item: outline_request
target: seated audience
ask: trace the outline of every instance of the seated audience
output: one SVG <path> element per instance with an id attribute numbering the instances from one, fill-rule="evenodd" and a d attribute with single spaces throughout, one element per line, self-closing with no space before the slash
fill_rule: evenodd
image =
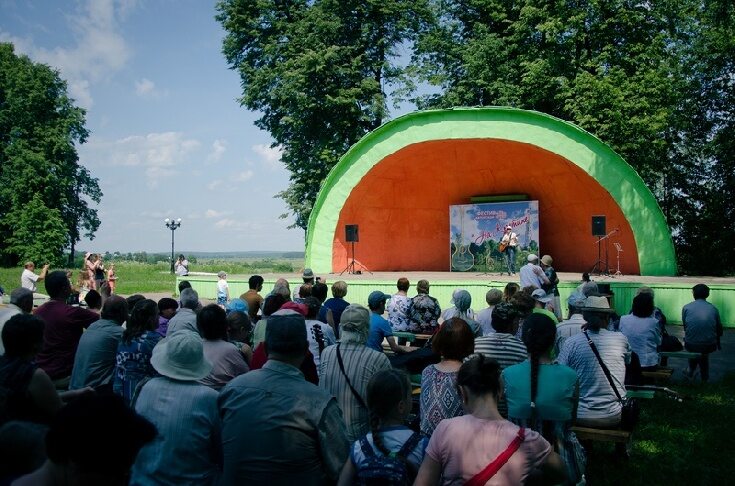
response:
<path id="1" fill-rule="evenodd" d="M 156 331 L 164 337 L 166 337 L 168 330 L 168 324 L 178 310 L 178 303 L 175 299 L 164 297 L 158 301 L 159 315 Z"/>
<path id="2" fill-rule="evenodd" d="M 94 311 L 100 311 L 102 307 L 102 295 L 96 290 L 90 290 L 84 297 L 84 301 L 88 309 Z"/>
<path id="3" fill-rule="evenodd" d="M 553 353 L 553 356 L 558 356 L 560 350 L 565 340 L 573 335 L 581 333 L 586 323 L 583 317 L 581 309 L 584 305 L 586 297 L 583 293 L 579 293 L 575 291 L 569 297 L 567 301 L 569 312 L 569 318 L 558 325 L 556 329 L 556 340 Z"/>
<path id="4" fill-rule="evenodd" d="M 403 277 L 398 279 L 397 284 L 397 293 L 391 296 L 390 300 L 387 306 L 388 315 L 388 319 L 393 330 L 402 332 L 408 330 L 409 326 L 407 314 L 410 300 L 406 293 L 410 287 L 410 283 L 407 278 Z"/>
<path id="5" fill-rule="evenodd" d="M 265 340 L 267 321 L 268 317 L 280 309 L 287 301 L 281 294 L 272 294 L 265 298 L 262 313 L 262 318 L 257 323 L 253 331 L 253 348 L 257 348 L 259 344 Z"/>
<path id="6" fill-rule="evenodd" d="M 143 295 L 139 294 L 135 294 L 130 296 L 126 299 L 126 300 L 128 307 L 129 314 L 128 318 L 129 318 L 132 311 L 137 303 L 147 298 Z"/>
<path id="7" fill-rule="evenodd" d="M 560 484 L 565 478 L 564 464 L 557 453 L 553 452 L 551 445 L 538 432 L 522 428 L 502 418 L 497 409 L 497 400 L 501 393 L 500 384 L 500 369 L 496 361 L 480 355 L 465 362 L 458 373 L 457 385 L 466 414 L 445 420 L 438 425 L 428 444 L 425 457 L 414 484 L 418 486 L 465 484 L 473 479 L 473 484 L 486 484 L 509 485 L 524 484 L 533 470 L 539 469 L 543 480 L 549 484 Z M 494 475 L 486 474 L 486 467 L 505 451 L 510 455 L 507 461 Z"/>
<path id="8" fill-rule="evenodd" d="M 485 336 L 494 333 L 495 331 L 491 324 L 492 320 L 492 312 L 495 306 L 501 302 L 503 298 L 503 293 L 498 289 L 492 288 L 486 294 L 486 303 L 489 306 L 478 313 L 476 319 L 482 330 L 483 336 Z"/>
<path id="9" fill-rule="evenodd" d="M 228 341 L 227 326 L 227 318 L 224 310 L 216 304 L 209 304 L 200 311 L 197 317 L 197 321 L 199 332 L 204 340 L 203 352 L 207 362 L 211 364 L 211 370 L 209 374 L 201 379 L 200 383 L 218 391 L 234 378 L 249 371 L 248 365 L 240 350 L 234 345 Z"/>
<path id="10" fill-rule="evenodd" d="M 110 388 L 115 367 L 117 350 L 123 334 L 122 324 L 128 319 L 127 303 L 124 298 L 115 295 L 106 300 L 102 309 L 101 318 L 88 327 L 80 339 L 76 354 L 69 387 L 70 390 L 83 388 L 88 386 L 94 388 L 105 387 Z"/>
<path id="11" fill-rule="evenodd" d="M 48 458 L 40 468 L 16 481 L 14 486 L 39 486 L 90 485 L 123 486 L 128 484 L 131 467 L 140 449 L 156 437 L 155 426 L 128 408 L 119 397 L 111 395 L 101 395 L 81 398 L 62 409 L 53 421 L 46 436 L 46 453 Z"/>
<path id="12" fill-rule="evenodd" d="M 0 332 L 7 321 L 16 314 L 30 314 L 33 308 L 33 292 L 23 287 L 20 287 L 13 290 L 10 295 L 10 303 L 4 308 L 0 308 Z M 4 348 L 0 340 L 0 355 L 4 354 Z"/>
<path id="13" fill-rule="evenodd" d="M 333 317 L 332 311 L 328 308 L 324 306 L 325 301 L 327 300 L 328 288 L 326 284 L 321 282 L 316 282 L 312 288 L 312 296 L 318 299 L 320 303 L 320 308 L 317 317 L 319 321 L 329 325 L 337 337 L 337 332 Z"/>
<path id="14" fill-rule="evenodd" d="M 154 348 L 151 360 L 152 367 L 161 375 L 146 382 L 142 387 L 134 406 L 135 411 L 155 425 L 158 432 L 155 440 L 144 447 L 138 455 L 132 469 L 131 484 L 202 485 L 213 485 L 218 483 L 221 466 L 220 420 L 217 407 L 218 392 L 196 382 L 211 374 L 212 366 L 204 356 L 202 341 L 197 334 L 189 332 L 179 332 L 163 340 Z M 201 310 L 200 315 L 210 313 L 207 308 L 214 307 L 221 311 L 217 305 L 213 304 Z"/>
<path id="15" fill-rule="evenodd" d="M 248 283 L 249 290 L 241 295 L 240 299 L 244 300 L 248 305 L 248 314 L 251 322 L 256 323 L 259 318 L 258 314 L 263 304 L 264 298 L 259 294 L 262 290 L 264 281 L 263 277 L 259 275 L 254 275 L 249 278 Z"/>
<path id="16" fill-rule="evenodd" d="M 319 368 L 321 354 L 326 347 L 336 343 L 336 338 L 331 327 L 317 319 L 318 314 L 321 304 L 317 298 L 309 296 L 302 300 L 308 308 L 305 322 L 307 331 L 307 338 L 309 342 L 310 351 L 314 358 L 315 367 Z"/>
<path id="17" fill-rule="evenodd" d="M 621 317 L 620 322 L 620 332 L 627 337 L 632 352 L 636 353 L 639 359 L 642 370 L 652 370 L 658 368 L 659 358 L 658 349 L 662 339 L 661 329 L 657 320 L 653 315 L 654 308 L 652 295 L 647 293 L 639 293 L 633 300 L 632 313 Z"/>
<path id="18" fill-rule="evenodd" d="M 528 316 L 531 315 L 536 306 L 536 302 L 532 295 L 532 294 L 535 289 L 532 287 L 525 287 L 514 294 L 510 301 L 514 308 L 519 319 L 519 323 L 516 335 L 520 340 L 522 336 L 523 323 Z"/>
<path id="19" fill-rule="evenodd" d="M 221 392 L 218 399 L 219 414 L 222 419 L 222 440 L 224 456 L 223 484 L 325 484 L 336 480 L 347 456 L 349 446 L 345 432 L 345 425 L 336 399 L 327 392 L 306 381 L 298 367 L 304 361 L 308 348 L 305 319 L 296 313 L 270 316 L 265 343 L 270 357 L 262 369 L 251 371 L 232 380 Z"/>
<path id="20" fill-rule="evenodd" d="M 306 285 L 309 287 L 309 292 L 311 287 L 315 282 L 315 276 L 311 268 L 305 268 L 302 277 L 302 281 L 303 281 L 301 285 L 295 285 L 292 297 L 292 300 L 296 300 L 299 298 L 304 298 L 311 295 L 310 292 L 308 295 L 300 296 L 301 291 L 303 286 Z"/>
<path id="21" fill-rule="evenodd" d="M 531 295 L 535 302 L 535 305 L 532 311 L 534 313 L 538 313 L 545 314 L 553 320 L 556 325 L 559 322 L 555 312 L 553 300 L 554 298 L 553 294 L 548 294 L 542 289 L 534 289 Z"/>
<path id="22" fill-rule="evenodd" d="M 553 364 L 551 354 L 556 336 L 556 326 L 549 317 L 541 314 L 534 314 L 527 319 L 524 337 L 524 342 L 528 350 L 528 359 L 519 364 L 505 368 L 501 374 L 505 389 L 504 393 L 508 408 L 508 419 L 517 424 L 539 432 L 559 452 L 567 467 L 567 474 L 571 484 L 576 484 L 581 478 L 581 465 L 567 463 L 567 458 L 574 457 L 574 451 L 566 451 L 562 449 L 568 442 L 563 439 L 571 433 L 570 429 L 575 415 L 578 396 L 577 383 L 577 376 L 574 370 L 564 365 Z"/>
<path id="23" fill-rule="evenodd" d="M 347 486 L 358 482 L 391 484 L 401 479 L 407 484 L 413 481 L 423 459 L 428 439 L 406 427 L 405 422 L 411 410 L 412 404 L 411 385 L 407 374 L 397 370 L 385 370 L 377 373 L 370 380 L 367 387 L 367 404 L 370 415 L 371 431 L 352 443 L 350 454 L 340 474 L 338 486 Z"/>
<path id="24" fill-rule="evenodd" d="M 373 291 L 368 298 L 368 305 L 371 311 L 370 322 L 370 330 L 366 345 L 376 351 L 383 352 L 382 342 L 385 339 L 393 352 L 396 354 L 400 354 L 412 351 L 416 349 L 398 345 L 395 339 L 390 323 L 381 316 L 385 313 L 386 300 L 390 298 L 390 296 L 380 291 Z"/>
<path id="25" fill-rule="evenodd" d="M 291 301 L 291 293 L 289 283 L 286 279 L 280 278 L 275 282 L 274 287 L 269 295 L 282 295 L 286 301 Z"/>
<path id="26" fill-rule="evenodd" d="M 347 284 L 343 281 L 336 281 L 331 288 L 332 298 L 327 299 L 324 303 L 324 306 L 332 312 L 332 318 L 336 336 L 340 336 L 339 328 L 341 315 L 344 310 L 349 304 L 344 298 L 347 294 Z"/>
<path id="27" fill-rule="evenodd" d="M 41 423 L 48 423 L 66 401 L 72 400 L 90 392 L 89 388 L 64 392 L 57 394 L 54 385 L 45 371 L 39 367 L 34 360 L 41 346 L 44 333 L 44 322 L 37 317 L 29 314 L 19 314 L 12 317 L 3 328 L 1 337 L 5 348 L 5 354 L 0 357 L 0 387 L 3 391 L 3 402 L 0 408 L 0 425 L 6 421 L 19 420 Z"/>
<path id="28" fill-rule="evenodd" d="M 172 334 L 180 330 L 186 330 L 198 333 L 196 312 L 200 306 L 198 293 L 194 290 L 189 288 L 180 292 L 180 307 L 174 316 L 169 320 L 167 330 L 167 336 Z"/>
<path id="29" fill-rule="evenodd" d="M 475 316 L 474 312 L 471 308 L 471 294 L 466 290 L 458 289 L 453 292 L 451 303 L 453 307 L 446 309 L 441 316 L 444 321 L 457 317 L 463 320 L 469 325 L 472 330 L 474 335 L 478 337 L 482 335 L 482 330 L 479 323 L 475 320 Z"/>
<path id="30" fill-rule="evenodd" d="M 77 347 L 83 331 L 91 324 L 99 319 L 99 314 L 88 310 L 66 304 L 71 288 L 68 278 L 64 271 L 55 271 L 48 274 L 45 280 L 46 290 L 51 299 L 36 310 L 35 315 L 45 322 L 43 345 L 36 358 L 39 367 L 43 369 L 54 382 L 55 386 L 60 389 L 64 389 L 68 387 Z"/>
<path id="31" fill-rule="evenodd" d="M 342 312 L 341 321 L 342 333 L 338 344 L 329 346 L 322 353 L 319 371 L 319 386 L 336 398 L 345 421 L 348 440 L 353 441 L 369 432 L 370 422 L 366 405 L 367 389 L 370 379 L 380 371 L 391 369 L 391 365 L 386 355 L 366 346 L 370 325 L 370 313 L 368 309 L 356 304 L 351 304 Z"/>
<path id="32" fill-rule="evenodd" d="M 462 320 L 458 318 L 452 318 L 441 325 L 432 342 L 432 349 L 434 353 L 442 357 L 439 363 L 430 365 L 423 370 L 421 380 L 420 408 L 421 412 L 420 423 L 420 430 L 424 435 L 431 436 L 438 424 L 444 419 L 454 417 L 462 414 L 461 400 L 457 390 L 457 375 L 463 360 L 473 352 L 474 346 L 473 334 L 469 326 Z"/>
<path id="33" fill-rule="evenodd" d="M 509 282 L 505 287 L 503 293 L 503 302 L 510 302 L 512 297 L 520 290 L 520 286 L 514 282 Z"/>
<path id="34" fill-rule="evenodd" d="M 122 396 L 126 404 L 130 405 L 138 384 L 146 378 L 153 377 L 156 373 L 150 363 L 153 348 L 163 336 L 154 331 L 158 324 L 158 308 L 157 303 L 149 299 L 144 299 L 136 304 L 132 311 L 121 340 L 117 350 L 115 371 L 113 377 L 113 393 Z"/>
<path id="35" fill-rule="evenodd" d="M 511 303 L 501 302 L 494 307 L 492 321 L 494 333 L 475 339 L 474 352 L 496 360 L 500 367 L 501 371 L 508 367 L 524 361 L 527 357 L 527 350 L 523 342 L 516 337 L 518 322 L 518 315 Z M 506 403 L 502 395 L 498 403 L 498 408 L 503 416 L 507 415 Z"/>
<path id="36" fill-rule="evenodd" d="M 693 377 L 698 365 L 701 371 L 701 378 L 703 382 L 707 382 L 709 378 L 709 354 L 721 348 L 720 339 L 723 333 L 723 328 L 718 309 L 706 300 L 709 296 L 709 286 L 702 284 L 696 284 L 692 290 L 694 301 L 684 306 L 682 310 L 682 321 L 685 332 L 685 347 L 686 351 L 701 353 L 701 358 L 689 359 L 689 376 Z"/>
<path id="37" fill-rule="evenodd" d="M 249 344 L 253 327 L 247 313 L 238 311 L 234 311 L 227 314 L 226 318 L 228 339 L 230 343 L 234 344 L 241 352 L 247 364 L 252 360 L 253 351 Z"/>
<path id="38" fill-rule="evenodd" d="M 663 312 L 660 308 L 655 305 L 655 294 L 653 289 L 646 286 L 641 286 L 636 291 L 636 296 L 642 294 L 649 294 L 654 301 L 654 309 L 652 315 L 657 321 L 662 334 L 666 332 L 667 319 Z M 632 314 L 632 308 L 631 311 Z"/>
<path id="39" fill-rule="evenodd" d="M 588 336 L 597 347 L 600 357 L 609 370 L 619 394 L 624 397 L 626 393 L 624 384 L 626 365 L 630 359 L 630 347 L 627 339 L 622 333 L 607 331 L 608 319 L 613 312 L 606 298 L 601 296 L 589 296 L 585 301 L 584 305 L 581 309 L 587 325 L 586 331 L 568 338 L 564 343 L 557 358 L 558 363 L 569 366 L 576 372 L 579 382 L 579 401 L 576 424 L 587 427 L 600 428 L 611 428 L 620 424 L 621 405 L 594 353 L 588 342 Z"/>
<path id="40" fill-rule="evenodd" d="M 417 286 L 417 295 L 411 299 L 407 313 L 409 324 L 409 331 L 422 334 L 434 334 L 438 328 L 438 320 L 441 315 L 441 309 L 437 299 L 429 295 L 430 285 L 428 281 L 423 279 L 418 281 Z"/>

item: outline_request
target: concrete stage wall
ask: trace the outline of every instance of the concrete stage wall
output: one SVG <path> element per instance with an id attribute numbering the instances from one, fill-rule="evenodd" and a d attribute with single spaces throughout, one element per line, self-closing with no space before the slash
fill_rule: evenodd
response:
<path id="1" fill-rule="evenodd" d="M 676 263 L 670 233 L 656 200 L 635 171 L 604 143 L 578 127 L 542 113 L 497 107 L 423 111 L 401 116 L 366 135 L 346 153 L 325 179 L 309 219 L 305 265 L 320 273 L 339 272 L 347 265 L 351 245 L 345 241 L 344 225 L 359 224 L 360 240 L 356 247 L 356 258 L 373 271 L 449 271 L 449 205 L 470 203 L 472 196 L 524 194 L 540 204 L 540 253 L 553 255 L 557 271 L 581 271 L 590 269 L 597 259 L 596 239 L 591 234 L 591 215 L 607 215 L 607 230 L 620 229 L 611 241 L 622 243 L 621 270 L 626 274 L 675 275 Z M 615 250 L 610 244 L 610 263 L 614 268 Z"/>
<path id="2" fill-rule="evenodd" d="M 618 279 L 596 279 L 598 283 L 610 284 L 614 294 L 613 304 L 618 314 L 629 313 L 636 289 L 644 285 L 654 289 L 656 305 L 662 309 L 670 324 L 681 324 L 681 307 L 692 301 L 691 288 L 696 283 L 707 283 L 711 290 L 711 295 L 708 300 L 718 308 L 724 326 L 735 327 L 735 279 L 717 279 L 719 283 L 710 283 L 712 279 L 665 279 L 661 278 L 645 279 L 627 276 L 625 282 Z M 419 274 L 415 274 L 335 275 L 323 275 L 329 285 L 338 280 L 345 280 L 348 284 L 347 301 L 367 306 L 367 298 L 370 292 L 377 290 L 392 294 L 396 292 L 397 277 L 406 276 L 411 283 L 410 296 L 415 295 L 415 284 L 419 279 L 426 278 L 431 282 L 430 294 L 439 300 L 442 309 L 449 307 L 452 292 L 459 287 L 468 290 L 472 296 L 472 308 L 477 311 L 485 307 L 485 294 L 491 288 L 498 288 L 502 290 L 509 281 L 516 281 L 508 278 L 469 275 L 464 279 L 462 274 L 452 273 Z M 216 276 L 189 276 L 177 278 L 177 285 L 179 280 L 188 280 L 203 299 L 216 300 Z M 560 274 L 559 288 L 566 316 L 565 300 L 580 282 L 570 280 L 578 276 L 571 274 Z M 248 276 L 228 276 L 231 297 L 235 298 L 248 290 Z M 270 293 L 277 278 L 286 278 L 293 285 L 301 282 L 300 275 L 262 275 L 265 279 L 262 295 Z"/>

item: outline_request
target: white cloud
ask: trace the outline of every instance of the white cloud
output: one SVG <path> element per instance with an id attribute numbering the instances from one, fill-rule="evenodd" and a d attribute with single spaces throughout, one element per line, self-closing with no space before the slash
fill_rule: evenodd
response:
<path id="1" fill-rule="evenodd" d="M 259 155 L 264 162 L 272 168 L 281 168 L 280 159 L 283 152 L 282 148 L 278 146 L 274 147 L 269 146 L 264 144 L 257 144 L 250 147 L 254 152 Z"/>
<path id="2" fill-rule="evenodd" d="M 48 64 L 60 71 L 63 78 L 67 80 L 70 96 L 75 99 L 77 104 L 85 108 L 90 108 L 93 104 L 91 86 L 96 82 L 109 77 L 123 67 L 130 57 L 130 49 L 118 28 L 119 21 L 126 16 L 135 5 L 135 1 L 127 0 L 118 1 L 108 0 L 89 0 L 76 12 L 68 16 L 69 26 L 72 32 L 73 45 L 48 49 L 36 46 L 32 38 L 18 38 L 0 31 L 0 41 L 11 41 L 16 47 L 17 52 L 25 54 L 36 61 Z"/>
<path id="3" fill-rule="evenodd" d="M 234 179 L 235 181 L 240 182 L 245 182 L 249 180 L 254 176 L 254 172 L 251 170 L 245 170 L 245 171 L 235 174 Z"/>
<path id="4" fill-rule="evenodd" d="M 218 188 L 222 186 L 223 182 L 222 180 L 216 180 L 212 181 L 206 185 L 207 189 L 211 191 L 217 190 Z"/>
<path id="5" fill-rule="evenodd" d="M 231 211 L 217 211 L 212 209 L 208 209 L 204 214 L 205 218 L 212 219 L 221 218 L 224 216 L 231 214 Z"/>
<path id="6" fill-rule="evenodd" d="M 135 81 L 135 90 L 137 95 L 142 96 L 152 94 L 155 90 L 155 83 L 147 78 L 144 78 L 139 81 Z"/>
<path id="7" fill-rule="evenodd" d="M 166 132 L 158 133 L 154 132 L 144 135 L 133 135 L 115 141 L 111 143 L 91 141 L 92 148 L 97 149 L 102 153 L 107 152 L 111 165 L 121 165 L 136 166 L 141 165 L 149 167 L 172 167 L 188 159 L 189 154 L 201 145 L 197 140 L 186 138 L 182 132 Z"/>
<path id="8" fill-rule="evenodd" d="M 227 144 L 225 140 L 220 139 L 216 139 L 212 145 L 212 150 L 207 157 L 207 163 L 213 163 L 219 161 L 226 150 L 226 146 Z"/>
<path id="9" fill-rule="evenodd" d="M 253 231 L 259 229 L 260 224 L 247 221 L 239 221 L 234 219 L 228 218 L 223 218 L 213 224 L 216 229 L 239 230 L 244 230 Z"/>

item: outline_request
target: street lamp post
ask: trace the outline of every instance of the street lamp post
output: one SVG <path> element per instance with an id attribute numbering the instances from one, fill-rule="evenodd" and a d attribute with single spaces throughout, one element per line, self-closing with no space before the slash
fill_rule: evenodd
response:
<path id="1" fill-rule="evenodd" d="M 167 228 L 171 230 L 171 274 L 175 273 L 174 262 L 175 253 L 174 252 L 174 234 L 175 230 L 181 226 L 181 218 L 175 219 L 177 220 L 166 218 L 164 222 Z"/>

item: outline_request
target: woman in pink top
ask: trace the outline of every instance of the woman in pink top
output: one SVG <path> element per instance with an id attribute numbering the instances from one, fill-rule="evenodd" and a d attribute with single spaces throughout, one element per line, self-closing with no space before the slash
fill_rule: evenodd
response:
<path id="1" fill-rule="evenodd" d="M 541 475 L 544 482 L 555 485 L 565 480 L 565 468 L 560 456 L 552 450 L 551 446 L 542 436 L 530 429 L 522 429 L 501 417 L 497 409 L 497 402 L 500 392 L 500 367 L 494 359 L 479 355 L 464 363 L 458 372 L 457 383 L 466 415 L 444 420 L 437 426 L 429 442 L 415 485 L 462 485 L 471 480 L 476 484 L 499 485 L 523 484 L 530 475 Z M 498 462 L 495 474 L 479 475 L 492 463 L 505 454 L 507 460 Z M 515 443 L 516 448 L 509 447 Z"/>

